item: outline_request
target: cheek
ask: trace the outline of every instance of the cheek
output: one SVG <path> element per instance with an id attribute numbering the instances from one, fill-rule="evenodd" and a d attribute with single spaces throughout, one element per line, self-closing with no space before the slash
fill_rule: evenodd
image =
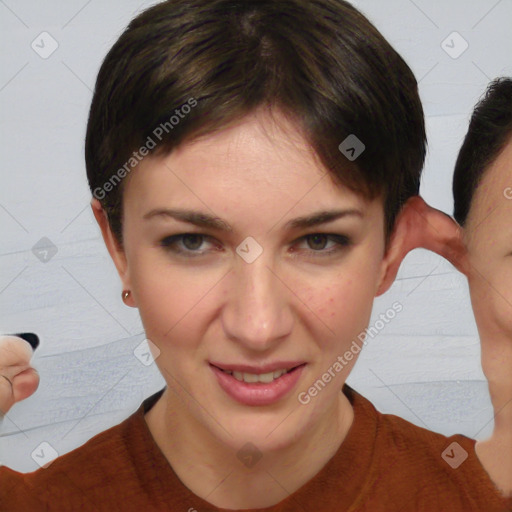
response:
<path id="1" fill-rule="evenodd" d="M 338 344 L 342 339 L 344 343 L 349 342 L 368 326 L 373 304 L 375 283 L 371 278 L 371 272 L 363 273 L 353 272 L 351 276 L 341 275 L 334 279 L 335 284 L 316 291 L 318 309 L 312 308 L 331 330 L 329 339 Z"/>
<path id="2" fill-rule="evenodd" d="M 185 269 L 181 266 L 162 261 L 163 258 L 145 254 L 133 259 L 130 270 L 130 274 L 134 295 L 148 338 L 167 342 L 171 340 L 187 340 L 187 333 L 193 332 L 193 322 L 199 313 L 202 299 L 214 288 L 216 281 L 209 273 Z"/>
<path id="3" fill-rule="evenodd" d="M 494 262 L 486 267 L 485 272 L 480 266 L 479 273 L 470 280 L 470 286 L 473 309 L 479 325 L 484 326 L 503 333 L 509 333 L 512 337 L 512 258 L 508 258 L 501 264 Z"/>
<path id="4" fill-rule="evenodd" d="M 162 346 L 172 343 L 177 348 L 181 345 L 190 347 L 191 341 L 201 339 L 200 329 L 206 326 L 219 312 L 219 304 L 224 304 L 227 282 L 222 283 L 225 270 L 213 269 L 207 265 L 187 268 L 168 261 L 156 250 L 134 250 L 129 259 L 131 281 L 134 295 L 146 333 L 149 339 Z M 328 344 L 343 342 L 348 343 L 367 327 L 371 313 L 381 261 L 378 250 L 373 252 L 364 247 L 358 254 L 354 254 L 336 269 L 313 276 L 303 272 L 286 279 L 301 301 L 290 297 L 289 301 L 302 310 L 302 321 L 314 322 L 307 327 L 316 332 L 317 336 Z"/>
<path id="5" fill-rule="evenodd" d="M 491 288 L 489 292 L 489 306 L 492 310 L 491 313 L 500 329 L 512 335 L 512 258 L 508 258 L 507 265 L 498 268 L 496 274 L 488 287 Z"/>

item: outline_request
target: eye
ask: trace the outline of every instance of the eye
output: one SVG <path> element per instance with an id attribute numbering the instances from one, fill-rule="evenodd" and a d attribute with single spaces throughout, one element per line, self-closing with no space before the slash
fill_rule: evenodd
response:
<path id="1" fill-rule="evenodd" d="M 329 256 L 342 251 L 351 245 L 351 240 L 345 235 L 321 233 L 315 233 L 300 237 L 295 245 L 306 242 L 313 249 L 305 249 L 305 251 L 314 257 L 320 257 Z M 209 249 L 199 250 L 207 240 L 213 245 L 212 238 L 207 235 L 196 233 L 184 233 L 166 237 L 159 244 L 168 251 L 187 257 L 196 257 L 201 256 L 207 253 Z M 302 251 L 302 249 L 297 250 L 293 247 L 291 252 L 296 253 Z M 326 250 L 326 245 L 329 241 L 333 244 Z M 217 244 L 216 248 L 220 247 Z"/>
<path id="2" fill-rule="evenodd" d="M 309 246 L 314 248 L 306 251 L 313 254 L 313 256 L 321 256 L 319 257 L 328 256 L 337 253 L 347 248 L 351 243 L 350 239 L 345 235 L 321 233 L 314 233 L 303 237 L 300 239 L 306 242 Z M 325 250 L 326 244 L 329 240 L 334 243 L 329 249 Z"/>
<path id="3" fill-rule="evenodd" d="M 187 256 L 194 257 L 202 255 L 206 251 L 198 251 L 199 247 L 201 247 L 205 240 L 211 238 L 206 235 L 194 233 L 185 233 L 171 236 L 164 238 L 159 244 L 167 250 L 168 250 L 177 254 L 186 254 Z M 185 249 L 181 248 L 185 246 Z"/>

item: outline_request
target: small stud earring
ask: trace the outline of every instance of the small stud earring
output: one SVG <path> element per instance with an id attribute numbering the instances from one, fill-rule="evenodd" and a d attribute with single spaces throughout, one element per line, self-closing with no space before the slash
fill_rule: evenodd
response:
<path id="1" fill-rule="evenodd" d="M 131 293 L 131 291 L 129 290 L 124 290 L 122 293 L 122 298 L 125 303 Z"/>

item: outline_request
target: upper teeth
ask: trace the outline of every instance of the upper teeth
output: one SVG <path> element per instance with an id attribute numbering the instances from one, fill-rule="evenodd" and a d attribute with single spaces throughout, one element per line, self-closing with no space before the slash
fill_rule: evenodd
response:
<path id="1" fill-rule="evenodd" d="M 235 371 L 224 370 L 227 374 L 232 374 L 237 380 L 246 382 L 247 383 L 257 383 L 255 382 L 269 383 L 285 374 L 289 370 L 283 369 L 263 374 L 256 374 L 246 373 Z"/>

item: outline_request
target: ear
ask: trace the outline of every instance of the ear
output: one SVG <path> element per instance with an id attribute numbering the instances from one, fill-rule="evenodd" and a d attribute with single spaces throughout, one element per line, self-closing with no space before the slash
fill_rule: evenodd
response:
<path id="1" fill-rule="evenodd" d="M 100 202 L 94 197 L 91 202 L 91 208 L 100 228 L 106 246 L 120 276 L 124 290 L 131 290 L 131 285 L 129 277 L 128 266 L 126 256 L 124 250 L 119 244 L 111 229 L 107 215 Z M 126 304 L 135 307 L 133 300 L 133 294 L 131 294 L 126 301 Z"/>
<path id="2" fill-rule="evenodd" d="M 407 253 L 416 248 L 423 248 L 434 252 L 445 258 L 461 272 L 468 276 L 469 266 L 466 247 L 463 241 L 463 232 L 461 227 L 449 216 L 441 211 L 431 207 L 419 196 L 414 196 L 407 201 L 396 220 L 394 230 L 391 236 L 386 254 L 384 258 L 384 265 L 383 276 L 376 295 L 380 295 L 387 291 L 394 281 L 400 265 Z"/>

